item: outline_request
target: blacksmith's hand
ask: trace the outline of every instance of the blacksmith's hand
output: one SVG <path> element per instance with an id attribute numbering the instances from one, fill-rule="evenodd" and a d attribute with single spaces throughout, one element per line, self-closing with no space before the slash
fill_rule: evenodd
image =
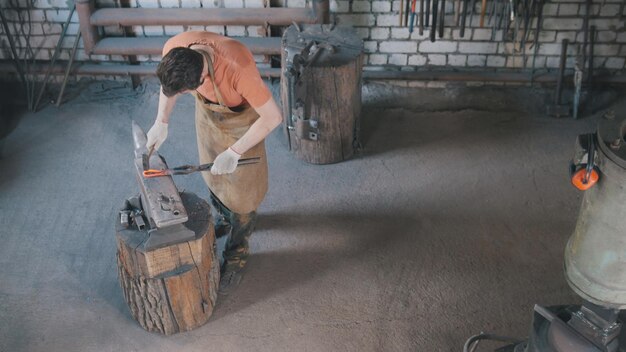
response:
<path id="1" fill-rule="evenodd" d="M 241 155 L 236 152 L 231 148 L 229 148 L 217 156 L 212 167 L 210 171 L 214 175 L 230 174 L 230 173 L 234 172 L 238 164 L 238 162 L 241 157 Z"/>
<path id="2" fill-rule="evenodd" d="M 154 124 L 148 132 L 147 135 L 147 141 L 146 146 L 149 151 L 154 147 L 155 151 L 159 149 L 162 144 L 166 139 L 168 135 L 168 123 L 164 123 L 157 119 Z"/>

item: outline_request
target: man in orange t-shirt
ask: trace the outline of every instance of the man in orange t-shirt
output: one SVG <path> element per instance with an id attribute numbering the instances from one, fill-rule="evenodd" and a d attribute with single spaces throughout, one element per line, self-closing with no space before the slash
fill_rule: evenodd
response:
<path id="1" fill-rule="evenodd" d="M 256 222 L 256 210 L 264 197 L 268 186 L 268 173 L 264 142 L 265 137 L 282 122 L 282 115 L 269 90 L 261 78 L 251 53 L 244 45 L 237 41 L 214 33 L 198 31 L 180 33 L 168 40 L 163 49 L 163 58 L 156 71 L 161 83 L 161 89 L 156 120 L 147 135 L 147 148 L 157 150 L 166 139 L 170 115 L 179 94 L 190 93 L 196 97 L 196 107 L 195 120 L 200 163 L 215 163 L 209 172 L 203 173 L 203 177 L 209 188 L 211 201 L 215 216 L 216 236 L 228 236 L 223 256 L 222 275 L 220 283 L 220 292 L 226 294 L 239 283 L 249 252 L 248 240 Z M 236 167 L 241 156 L 245 158 L 260 157 L 260 163 Z"/>

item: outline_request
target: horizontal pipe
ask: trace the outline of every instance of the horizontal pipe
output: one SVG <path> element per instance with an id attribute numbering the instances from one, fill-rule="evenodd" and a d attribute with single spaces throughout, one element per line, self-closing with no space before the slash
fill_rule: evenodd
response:
<path id="1" fill-rule="evenodd" d="M 395 71 L 374 71 L 364 70 L 363 78 L 369 80 L 403 80 L 426 81 L 465 81 L 488 82 L 502 82 L 519 83 L 530 82 L 530 76 L 524 73 L 502 72 L 486 72 L 482 71 L 466 72 L 443 71 L 419 72 Z M 156 65 L 103 64 L 79 64 L 72 70 L 72 74 L 89 75 L 135 75 L 148 76 L 155 75 Z M 626 75 L 594 75 L 594 82 L 626 84 Z M 259 68 L 262 77 L 280 78 L 280 68 Z M 558 74 L 544 74 L 535 76 L 534 81 L 545 83 L 556 83 Z M 15 73 L 15 68 L 10 60 L 0 60 L 0 72 Z M 45 61 L 34 65 L 35 73 L 44 73 L 48 65 Z M 63 74 L 65 63 L 54 65 L 52 74 Z"/>
<path id="2" fill-rule="evenodd" d="M 275 25 L 289 25 L 293 22 L 300 23 L 315 23 L 317 19 L 315 13 L 309 8 L 218 8 L 211 9 L 195 8 L 178 8 L 172 9 L 154 8 L 106 8 L 97 10 L 91 15 L 90 22 L 91 26 L 129 26 L 164 25 Z"/>
<path id="3" fill-rule="evenodd" d="M 102 39 L 98 42 L 93 50 L 93 54 L 104 55 L 161 55 L 163 46 L 169 37 L 108 37 Z M 253 54 L 262 55 L 279 55 L 281 50 L 281 37 L 230 37 L 243 43 Z"/>

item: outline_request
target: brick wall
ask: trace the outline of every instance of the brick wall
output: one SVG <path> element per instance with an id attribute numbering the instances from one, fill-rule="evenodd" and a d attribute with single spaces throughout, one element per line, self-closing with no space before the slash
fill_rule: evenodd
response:
<path id="1" fill-rule="evenodd" d="M 454 17 L 452 0 L 446 1 L 446 26 L 443 39 L 438 37 L 435 43 L 430 42 L 428 28 L 421 37 L 416 30 L 410 34 L 407 27 L 399 27 L 399 12 L 401 1 L 365 1 L 331 0 L 331 21 L 354 26 L 365 42 L 367 70 L 395 69 L 412 70 L 426 67 L 449 68 L 496 69 L 508 68 L 517 69 L 524 67 L 522 52 L 519 44 L 501 42 L 502 32 L 496 33 L 496 41 L 491 41 L 492 28 L 478 28 L 479 15 L 475 15 L 471 24 L 467 27 L 464 38 L 460 38 L 460 28 L 451 26 Z M 22 56 L 26 50 L 26 29 L 18 26 L 19 17 L 25 18 L 30 14 L 30 45 L 36 59 L 47 60 L 51 57 L 62 29 L 62 24 L 70 13 L 69 0 L 6 0 L 14 6 L 19 5 L 17 10 L 4 10 L 14 34 L 18 32 L 17 43 Z M 536 68 L 557 68 L 561 39 L 568 38 L 571 42 L 569 52 L 571 65 L 582 41 L 583 16 L 585 9 L 584 0 L 547 0 L 544 10 L 543 28 L 539 37 L 539 53 L 536 59 Z M 626 64 L 626 0 L 605 0 L 603 7 L 598 0 L 592 7 L 592 18 L 590 23 L 598 29 L 594 62 L 596 67 L 613 71 L 624 71 Z M 145 8 L 170 7 L 210 8 L 214 7 L 255 8 L 266 6 L 268 0 L 129 0 L 131 5 Z M 144 26 L 131 28 L 139 36 L 154 36 L 173 35 L 185 30 L 204 29 L 232 36 L 263 36 L 266 32 L 262 26 L 213 26 L 199 27 L 167 26 Z M 60 60 L 66 60 L 78 31 L 78 15 L 74 14 L 62 47 Z M 77 60 L 86 61 L 126 62 L 123 56 L 86 55 L 80 43 Z M 303 7 L 308 5 L 306 0 L 271 0 L 272 6 Z M 10 57 L 6 38 L 0 28 L 0 40 L 2 44 L 0 59 Z M 98 7 L 118 7 L 119 0 L 96 0 Z M 532 53 L 533 29 L 526 50 L 526 64 L 529 68 Z M 122 35 L 121 29 L 116 27 L 105 27 L 104 34 L 114 36 Z M 158 62 L 159 56 L 138 56 L 138 60 L 144 62 Z M 256 56 L 260 65 L 269 65 L 264 56 Z M 478 10 L 480 0 L 475 2 Z M 534 28 L 534 18 L 530 23 Z"/>

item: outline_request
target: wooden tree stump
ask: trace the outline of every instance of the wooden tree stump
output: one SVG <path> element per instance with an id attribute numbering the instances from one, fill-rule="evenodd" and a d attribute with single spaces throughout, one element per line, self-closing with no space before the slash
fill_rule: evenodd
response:
<path id="1" fill-rule="evenodd" d="M 289 26 L 283 35 L 282 47 L 281 97 L 283 108 L 284 126 L 290 148 L 298 158 L 310 163 L 319 164 L 335 163 L 350 158 L 358 141 L 361 106 L 361 87 L 363 43 L 352 27 L 325 25 Z"/>
<path id="2" fill-rule="evenodd" d="M 206 323 L 212 313 L 216 300 L 219 283 L 219 264 L 215 252 L 215 236 L 208 203 L 192 193 L 182 192 L 181 198 L 189 217 L 184 226 L 195 233 L 195 239 L 189 241 L 147 251 L 144 247 L 148 234 L 147 230 L 140 231 L 134 226 L 126 228 L 116 221 L 117 259 L 119 279 L 125 300 L 134 319 L 146 330 L 167 335 L 194 329 Z"/>

